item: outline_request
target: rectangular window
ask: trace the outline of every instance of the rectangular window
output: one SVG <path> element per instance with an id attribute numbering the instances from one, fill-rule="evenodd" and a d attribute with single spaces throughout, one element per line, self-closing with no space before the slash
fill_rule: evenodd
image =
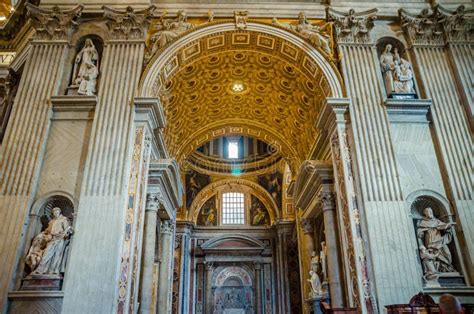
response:
<path id="1" fill-rule="evenodd" d="M 231 159 L 235 159 L 239 158 L 239 149 L 238 140 L 229 140 L 228 143 L 228 158 Z"/>
<path id="2" fill-rule="evenodd" d="M 224 192 L 223 197 L 222 220 L 222 224 L 244 224 L 244 193 L 230 192 L 225 194 Z"/>

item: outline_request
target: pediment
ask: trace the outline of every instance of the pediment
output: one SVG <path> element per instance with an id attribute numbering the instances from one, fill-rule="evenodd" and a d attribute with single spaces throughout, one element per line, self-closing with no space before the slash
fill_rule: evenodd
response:
<path id="1" fill-rule="evenodd" d="M 252 237 L 247 236 L 243 235 L 227 235 L 213 238 L 207 241 L 201 245 L 201 249 L 205 252 L 236 252 L 240 253 L 245 252 L 250 253 L 261 252 L 265 249 L 265 245 L 260 241 Z"/>

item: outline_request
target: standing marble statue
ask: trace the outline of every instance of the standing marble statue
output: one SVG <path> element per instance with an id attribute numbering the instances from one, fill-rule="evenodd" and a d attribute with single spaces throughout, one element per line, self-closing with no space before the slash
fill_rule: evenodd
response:
<path id="1" fill-rule="evenodd" d="M 310 279 L 307 280 L 310 282 L 311 288 L 311 295 L 312 297 L 321 295 L 322 294 L 322 290 L 321 283 L 320 279 L 316 271 L 311 270 L 309 273 L 310 275 Z"/>
<path id="2" fill-rule="evenodd" d="M 387 44 L 384 49 L 380 57 L 380 64 L 382 71 L 385 87 L 389 97 L 392 93 L 405 94 L 415 94 L 412 67 L 410 62 L 400 57 L 397 48 L 394 48 L 392 53 L 392 45 Z"/>
<path id="3" fill-rule="evenodd" d="M 323 282 L 327 282 L 327 247 L 325 242 L 324 241 L 320 243 L 322 244 L 321 245 L 320 257 L 322 280 Z"/>
<path id="4" fill-rule="evenodd" d="M 298 24 L 295 25 L 286 23 L 281 23 L 275 18 L 273 18 L 273 23 L 283 27 L 287 28 L 296 32 L 300 34 L 304 38 L 311 42 L 314 46 L 319 47 L 326 53 L 329 54 L 331 53 L 330 43 L 330 39 L 329 35 L 322 33 L 328 29 L 329 23 L 324 24 L 320 26 L 312 24 L 308 21 L 305 12 L 300 12 L 298 16 Z"/>
<path id="5" fill-rule="evenodd" d="M 52 209 L 53 218 L 49 221 L 48 226 L 45 230 L 37 235 L 34 239 L 26 259 L 28 265 L 32 270 L 32 274 L 37 275 L 43 274 L 52 275 L 58 275 L 64 271 L 66 254 L 66 248 L 68 244 L 69 238 L 72 233 L 72 227 L 68 218 L 62 215 L 60 208 L 56 207 Z"/>
<path id="6" fill-rule="evenodd" d="M 318 269 L 319 257 L 316 253 L 317 252 L 313 251 L 311 257 L 311 267 L 310 269 L 315 272 L 317 272 Z"/>
<path id="7" fill-rule="evenodd" d="M 452 257 L 448 245 L 453 239 L 453 230 L 452 228 L 455 223 L 450 222 L 448 223 L 443 222 L 435 217 L 431 208 L 428 207 L 423 210 L 424 217 L 418 221 L 416 230 L 420 249 L 420 257 L 425 267 L 424 271 L 425 275 L 429 272 L 431 273 L 438 272 L 454 272 L 456 271 L 452 265 Z"/>
<path id="8" fill-rule="evenodd" d="M 91 39 L 86 39 L 83 47 L 80 52 L 76 56 L 75 61 L 74 72 L 74 76 L 73 82 L 78 89 L 78 94 L 82 95 L 86 95 L 90 96 L 95 94 L 96 90 L 96 81 L 99 74 L 99 56 L 94 44 Z"/>

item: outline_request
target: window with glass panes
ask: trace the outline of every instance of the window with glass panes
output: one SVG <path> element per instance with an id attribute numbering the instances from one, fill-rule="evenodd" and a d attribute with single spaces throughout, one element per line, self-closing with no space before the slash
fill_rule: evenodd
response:
<path id="1" fill-rule="evenodd" d="M 229 192 L 227 193 L 223 193 L 222 198 L 222 224 L 244 224 L 244 194 L 237 192 Z"/>

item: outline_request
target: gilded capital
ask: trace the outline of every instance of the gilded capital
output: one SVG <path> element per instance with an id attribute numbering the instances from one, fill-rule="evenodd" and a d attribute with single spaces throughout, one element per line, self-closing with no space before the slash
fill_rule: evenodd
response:
<path id="1" fill-rule="evenodd" d="M 328 7 L 326 12 L 328 21 L 333 21 L 336 32 L 338 43 L 347 43 L 368 44 L 372 43 L 370 33 L 374 25 L 374 20 L 377 19 L 377 9 L 373 9 L 357 13 L 356 13 L 354 9 L 350 9 L 347 13 L 338 11 Z"/>
<path id="2" fill-rule="evenodd" d="M 35 39 L 42 40 L 65 40 L 69 38 L 78 25 L 76 21 L 80 16 L 83 9 L 83 5 L 78 5 L 72 9 L 68 10 L 61 10 L 58 6 L 54 6 L 51 10 L 40 8 L 29 3 L 26 3 L 27 10 L 27 14 L 32 24 L 36 31 Z"/>
<path id="3" fill-rule="evenodd" d="M 111 35 L 112 39 L 121 40 L 136 40 L 145 39 L 147 28 L 150 23 L 155 7 L 151 6 L 147 9 L 136 11 L 130 6 L 129 6 L 123 11 L 103 6 L 104 13 L 104 17 L 107 21 L 106 23 Z"/>

